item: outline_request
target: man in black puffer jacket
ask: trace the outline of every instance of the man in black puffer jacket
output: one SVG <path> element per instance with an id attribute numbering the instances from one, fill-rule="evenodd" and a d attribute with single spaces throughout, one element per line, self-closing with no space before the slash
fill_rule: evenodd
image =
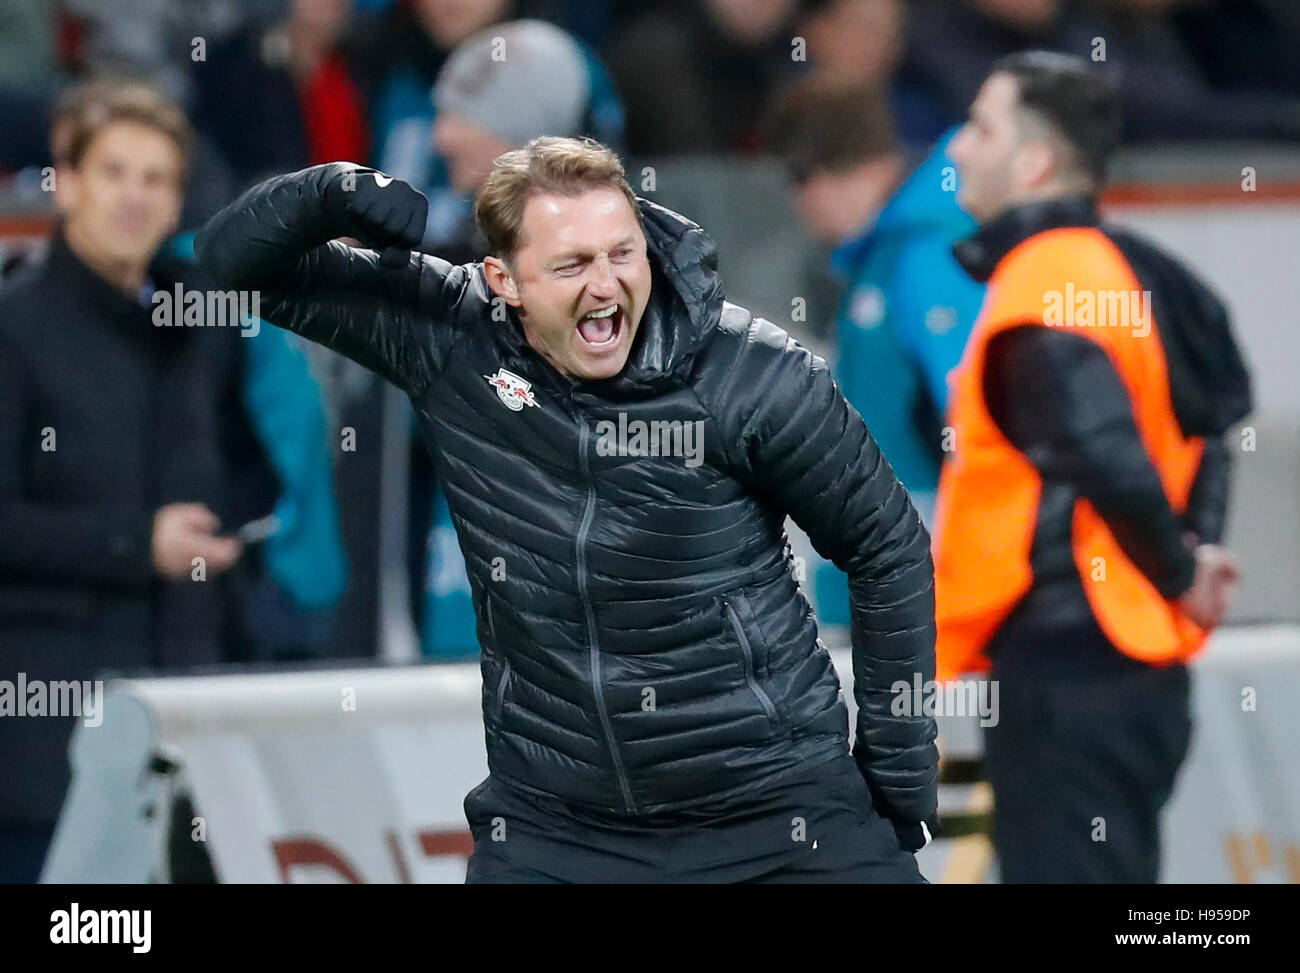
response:
<path id="1" fill-rule="evenodd" d="M 775 326 L 724 300 L 713 241 L 686 218 L 632 194 L 617 155 L 589 140 L 543 138 L 498 158 L 475 209 L 494 256 L 464 266 L 409 252 L 424 226 L 424 198 L 404 183 L 351 163 L 331 163 L 264 181 L 213 218 L 196 239 L 200 260 L 227 287 L 259 290 L 264 319 L 346 354 L 408 392 L 431 447 L 467 566 L 478 621 L 489 776 L 464 802 L 475 843 L 469 881 L 922 881 L 912 853 L 930 840 L 937 802 L 936 723 L 918 707 L 899 706 L 897 685 L 933 679 L 934 607 L 929 535 L 858 414 L 843 399 L 824 364 Z M 810 607 L 797 586 L 783 526 L 789 514 L 851 579 L 857 742 L 850 756 L 846 704 Z M 347 235 L 383 252 L 346 246 Z"/>

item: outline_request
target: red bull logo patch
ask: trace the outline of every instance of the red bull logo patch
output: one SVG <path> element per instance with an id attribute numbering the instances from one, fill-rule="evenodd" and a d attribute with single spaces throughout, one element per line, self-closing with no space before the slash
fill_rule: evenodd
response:
<path id="1" fill-rule="evenodd" d="M 525 406 L 537 407 L 538 403 L 530 390 L 532 384 L 503 368 L 499 368 L 496 374 L 484 377 L 495 389 L 500 400 L 506 407 L 516 412 L 522 411 Z"/>

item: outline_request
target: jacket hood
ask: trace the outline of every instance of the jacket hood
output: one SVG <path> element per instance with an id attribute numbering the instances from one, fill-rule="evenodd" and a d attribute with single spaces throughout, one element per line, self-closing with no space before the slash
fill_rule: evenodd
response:
<path id="1" fill-rule="evenodd" d="M 1229 310 L 1221 297 L 1186 265 L 1150 241 L 1128 229 L 1103 222 L 1101 228 L 1120 249 L 1142 283 L 1152 293 L 1152 307 L 1169 368 L 1172 402 L 1185 435 L 1220 436 L 1254 410 L 1252 379 L 1233 328 Z"/>
<path id="2" fill-rule="evenodd" d="M 926 231 L 942 233 L 953 238 L 961 237 L 975 231 L 975 221 L 957 205 L 955 191 L 947 188 L 948 175 L 944 170 L 954 166 L 946 150 L 957 129 L 952 129 L 942 137 L 930 153 L 911 171 L 873 221 L 847 238 L 833 251 L 832 262 L 834 269 L 843 276 L 851 276 L 853 270 L 877 245 L 891 237 L 906 236 Z"/>
<path id="3" fill-rule="evenodd" d="M 592 384 L 622 397 L 640 397 L 663 386 L 686 366 L 720 320 L 725 295 L 717 267 L 717 246 L 700 226 L 678 213 L 638 196 L 653 277 L 650 299 L 639 326 L 635 341 L 624 369 L 614 378 Z"/>
<path id="4" fill-rule="evenodd" d="M 955 128 L 944 135 L 926 157 L 914 168 L 882 211 L 876 226 L 877 232 L 911 231 L 924 227 L 955 227 L 960 232 L 975 225 L 973 219 L 956 204 L 955 184 L 949 189 L 945 171 L 950 168 L 955 175 L 955 166 L 948 154 L 948 146 L 956 132 Z"/>

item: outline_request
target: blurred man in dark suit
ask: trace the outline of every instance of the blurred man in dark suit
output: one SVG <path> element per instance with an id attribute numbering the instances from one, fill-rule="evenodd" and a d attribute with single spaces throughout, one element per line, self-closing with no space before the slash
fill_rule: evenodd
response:
<path id="1" fill-rule="evenodd" d="M 0 679 L 29 686 L 61 680 L 91 680 L 104 670 L 213 663 L 221 660 L 222 597 L 214 579 L 240 559 L 241 544 L 220 534 L 221 481 L 213 349 L 233 335 L 209 327 L 159 326 L 160 306 L 153 297 L 188 285 L 176 266 L 156 256 L 178 221 L 192 136 L 183 114 L 150 88 L 136 84 L 98 83 L 72 92 L 56 112 L 52 138 L 56 167 L 55 199 L 62 218 L 45 262 L 22 273 L 0 292 L 0 550 Z M 67 744 L 74 724 L 69 715 L 23 716 L 10 712 L 0 724 L 0 881 L 35 881 L 68 783 Z"/>

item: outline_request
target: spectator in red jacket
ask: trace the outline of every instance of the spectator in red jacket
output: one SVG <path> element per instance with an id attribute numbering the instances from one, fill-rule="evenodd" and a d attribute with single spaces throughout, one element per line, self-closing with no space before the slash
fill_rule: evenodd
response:
<path id="1" fill-rule="evenodd" d="M 196 125 L 214 139 L 239 183 L 248 182 L 269 171 L 297 168 L 327 161 L 368 158 L 370 146 L 362 89 L 344 44 L 352 12 L 352 0 L 292 0 L 285 18 L 267 28 L 245 31 L 209 50 L 207 59 L 194 64 L 197 93 Z"/>

